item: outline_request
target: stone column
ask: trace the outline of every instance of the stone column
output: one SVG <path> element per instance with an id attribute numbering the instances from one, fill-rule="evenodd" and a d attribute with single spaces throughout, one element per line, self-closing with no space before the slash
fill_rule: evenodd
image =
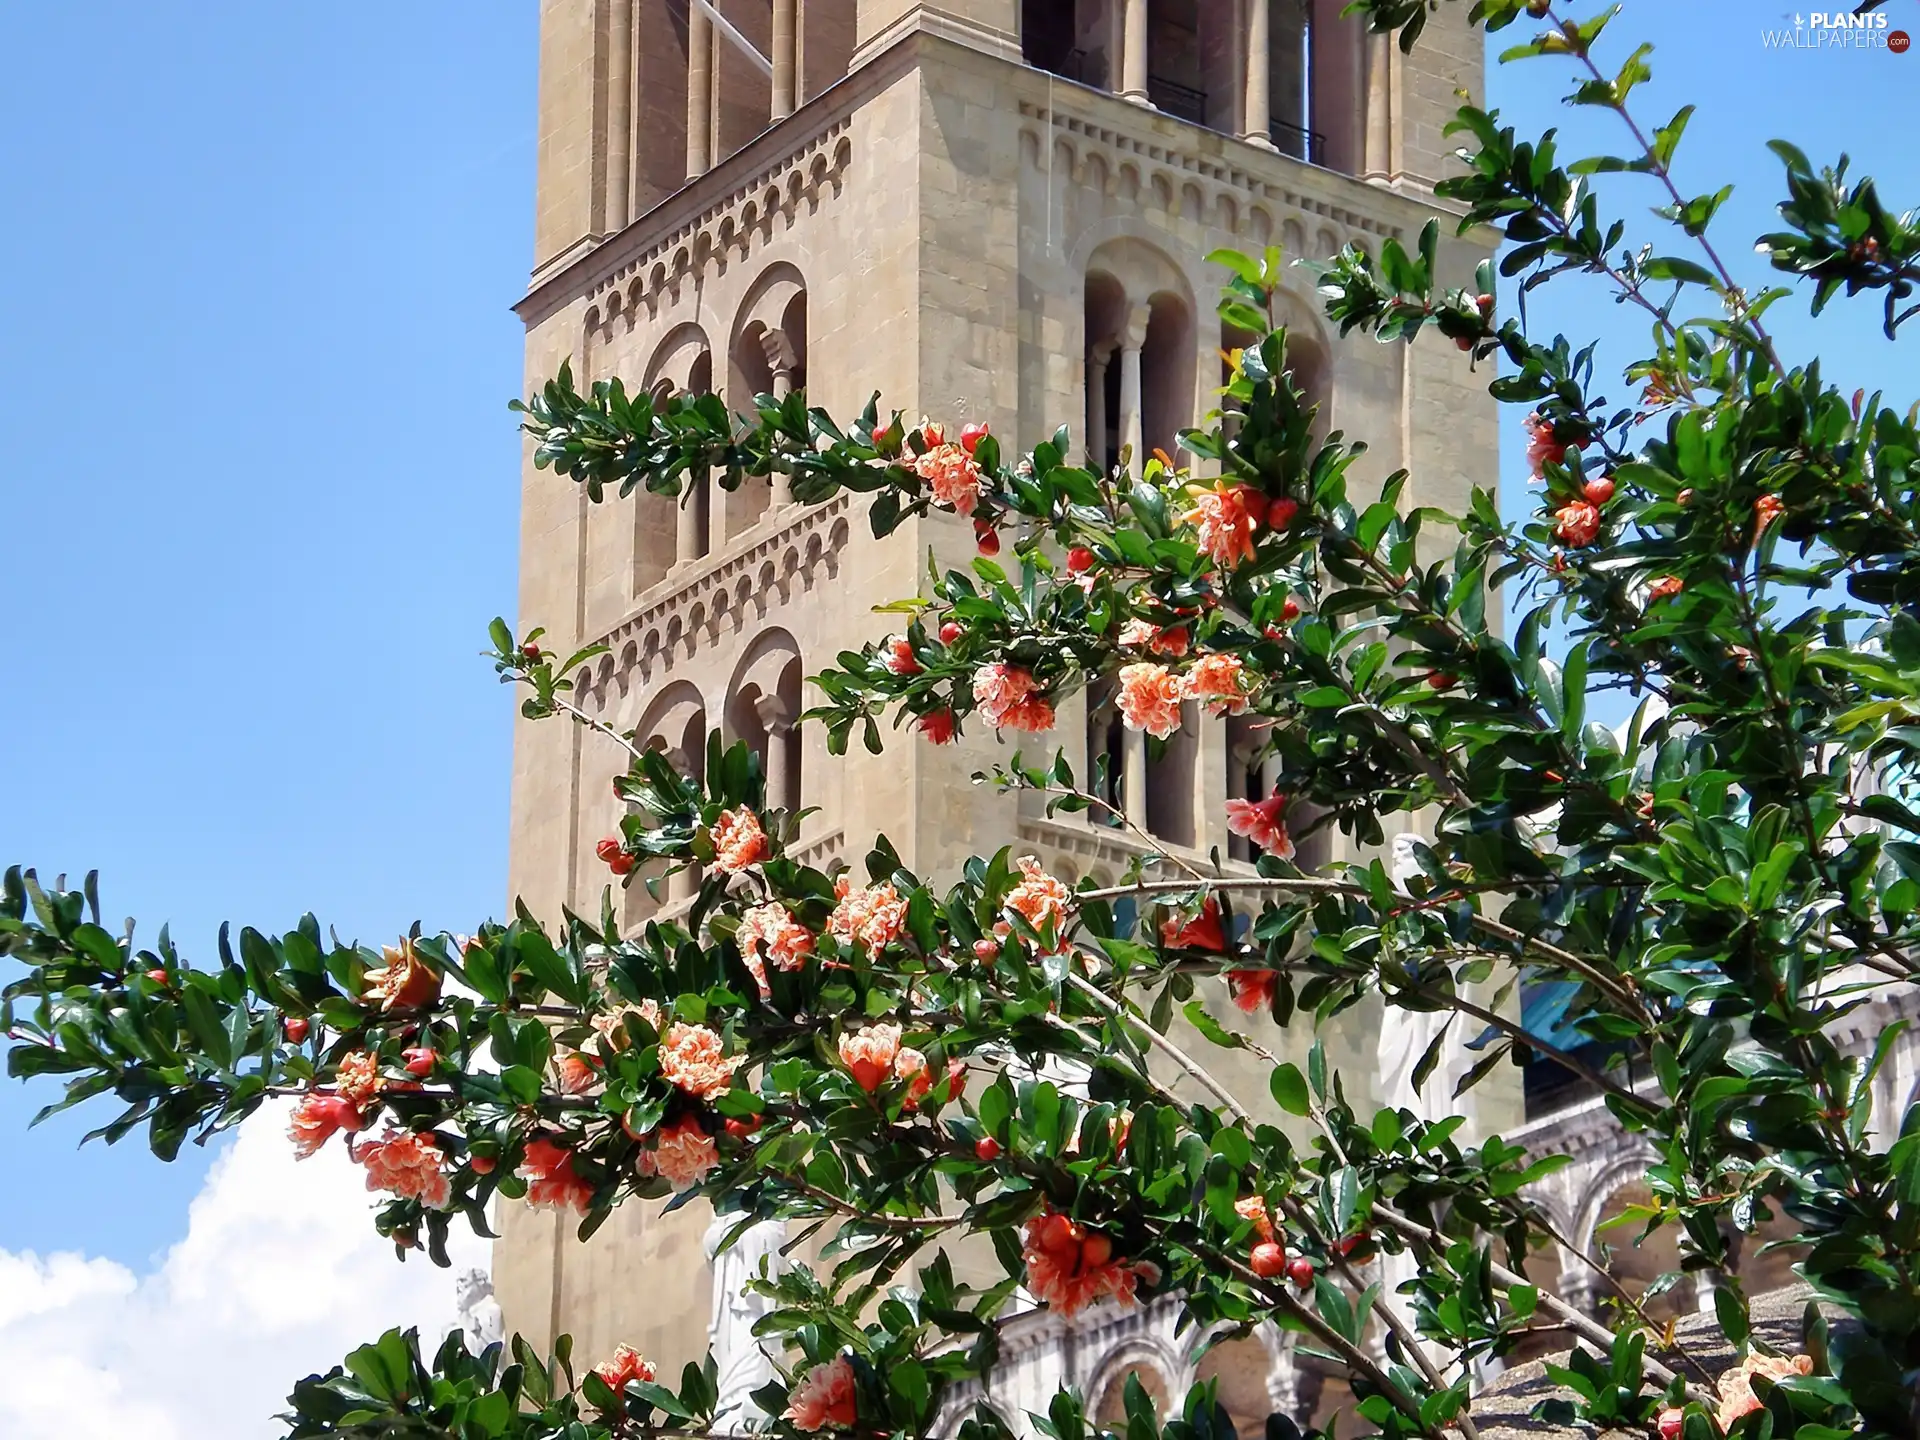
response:
<path id="1" fill-rule="evenodd" d="M 792 393 L 793 378 L 797 363 L 790 341 L 783 330 L 768 329 L 762 331 L 760 341 L 770 370 L 771 394 L 776 401 L 784 402 Z M 771 505 L 776 508 L 793 502 L 791 474 L 777 470 L 772 477 Z"/>
<path id="2" fill-rule="evenodd" d="M 1120 0 L 1124 7 L 1120 95 L 1129 101 L 1142 105 L 1151 105 L 1148 92 L 1149 60 L 1149 0 Z"/>
<path id="3" fill-rule="evenodd" d="M 1147 793 L 1148 771 L 1147 738 L 1144 732 L 1128 728 L 1124 731 L 1123 754 L 1123 804 L 1127 820 L 1141 832 L 1147 832 Z"/>
<path id="4" fill-rule="evenodd" d="M 1271 54 L 1270 27 L 1271 0 L 1247 0 L 1247 23 L 1245 35 L 1245 56 L 1243 138 L 1249 143 L 1268 149 L 1275 149 L 1271 136 L 1270 64 Z"/>
<path id="5" fill-rule="evenodd" d="M 776 123 L 793 112 L 796 106 L 796 0 L 773 0 L 772 35 L 771 120 Z"/>
<path id="6" fill-rule="evenodd" d="M 604 227 L 609 233 L 624 228 L 630 218 L 630 193 L 633 124 L 631 104 L 634 92 L 632 0 L 610 0 L 607 129 L 607 188 Z"/>
<path id="7" fill-rule="evenodd" d="M 1120 402 L 1120 443 L 1129 453 L 1128 472 L 1137 475 L 1142 471 L 1144 442 L 1141 354 L 1150 315 L 1148 305 L 1134 306 L 1120 344 L 1121 361 Z"/>
<path id="8" fill-rule="evenodd" d="M 768 807 L 794 809 L 798 807 L 798 796 L 792 793 L 793 789 L 789 763 L 789 747 L 793 731 L 791 710 L 780 696 L 761 695 L 755 702 L 755 710 L 765 730 L 766 743 L 763 767 L 764 771 L 766 803 Z"/>
<path id="9" fill-rule="evenodd" d="M 1391 105 L 1393 49 L 1391 35 L 1365 35 L 1364 152 L 1361 172 L 1364 179 L 1383 180 L 1390 178 L 1392 169 L 1391 144 L 1393 119 Z"/>
<path id="10" fill-rule="evenodd" d="M 1090 349 L 1087 366 L 1088 404 L 1087 409 L 1088 432 L 1086 449 L 1100 468 L 1104 469 L 1109 462 L 1105 451 L 1107 426 L 1106 383 L 1108 365 L 1114 346 L 1109 342 L 1101 342 Z"/>
<path id="11" fill-rule="evenodd" d="M 713 50 L 711 21 L 698 5 L 689 6 L 687 109 L 687 179 L 695 179 L 710 168 L 710 139 L 712 103 L 712 62 Z"/>
<path id="12" fill-rule="evenodd" d="M 690 900 L 697 894 L 702 877 L 701 867 L 693 865 L 673 874 L 662 887 L 664 903 L 670 905 L 679 901 Z M 684 747 L 675 747 L 665 750 L 665 758 L 676 774 L 685 777 L 695 774 L 690 755 Z"/>
<path id="13" fill-rule="evenodd" d="M 677 509 L 676 544 L 676 562 L 683 565 L 699 559 L 703 553 L 706 527 L 702 497 L 695 488 L 699 482 L 689 478 L 687 492 L 681 498 Z"/>

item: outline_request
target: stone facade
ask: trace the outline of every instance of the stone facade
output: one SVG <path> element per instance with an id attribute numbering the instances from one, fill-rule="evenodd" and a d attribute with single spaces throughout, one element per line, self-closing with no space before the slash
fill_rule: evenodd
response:
<path id="1" fill-rule="evenodd" d="M 1481 45 L 1453 7 L 1435 15 L 1413 59 L 1340 17 L 1340 0 L 835 0 L 543 0 L 536 269 L 523 302 L 530 387 L 570 360 L 580 382 L 619 375 L 630 388 L 718 388 L 736 408 L 800 385 L 829 413 L 854 413 L 878 390 L 886 409 L 989 424 L 1005 443 L 1027 448 L 1065 422 L 1103 464 L 1205 418 L 1222 375 L 1213 249 L 1276 246 L 1307 260 L 1419 233 L 1447 158 L 1440 130 L 1461 94 L 1481 91 Z M 871 606 L 916 593 L 929 554 L 956 564 L 973 553 L 965 522 L 934 516 L 877 543 L 848 499 L 804 508 L 769 486 L 595 505 L 528 461 L 523 496 L 520 624 L 547 626 L 555 648 L 606 640 L 580 698 L 589 709 L 696 764 L 707 728 L 748 740 L 765 754 L 778 801 L 819 807 L 802 836 L 813 864 L 855 855 L 882 830 L 919 874 L 950 874 L 967 855 L 1015 842 L 1067 879 L 1118 875 L 1136 850 L 1124 833 L 968 783 L 999 751 L 991 736 L 832 758 L 811 727 L 797 727 L 806 674 L 884 631 Z M 705 1205 L 663 1219 L 628 1205 L 583 1246 L 553 1216 L 505 1207 L 494 1280 L 507 1325 L 540 1344 L 565 1329 L 588 1365 L 626 1341 L 672 1372 L 705 1347 L 710 1279 L 699 1245 Z M 1362 484 L 1406 466 L 1416 501 L 1454 508 L 1495 474 L 1496 418 L 1483 381 L 1452 348 L 1339 341 L 1324 331 L 1303 271 L 1285 299 L 1296 371 L 1321 399 L 1324 424 L 1370 440 Z M 521 722 L 514 753 L 510 887 L 538 914 L 598 910 L 607 877 L 591 849 L 618 821 L 616 746 L 578 728 Z M 1193 1374 L 1219 1374 L 1237 1412 L 1254 1424 L 1296 1376 L 1276 1339 L 1219 1346 L 1204 1359 L 1157 1314 L 1091 1319 L 1065 1337 L 1034 1316 L 1025 1356 L 1036 1398 L 1062 1374 L 1105 1392 L 1138 1367 L 1171 1395 Z M 1222 802 L 1254 785 L 1246 733 L 1197 720 L 1154 766 L 1081 699 L 1062 705 L 1056 738 L 1084 768 L 1086 747 L 1117 747 L 1127 806 L 1174 850 L 1231 855 Z M 1493 238 L 1445 225 L 1441 280 L 1468 284 Z M 1329 1039 L 1350 1078 L 1371 1073 L 1374 1029 L 1365 1015 Z M 1483 1102 L 1483 1124 L 1507 1120 L 1511 1097 Z M 652 903 L 636 888 L 622 904 L 638 920 Z"/>

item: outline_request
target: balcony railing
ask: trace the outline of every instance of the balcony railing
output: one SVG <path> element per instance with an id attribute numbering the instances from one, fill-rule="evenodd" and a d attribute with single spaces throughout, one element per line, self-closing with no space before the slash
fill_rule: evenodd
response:
<path id="1" fill-rule="evenodd" d="M 1163 112 L 1196 124 L 1205 125 L 1207 120 L 1207 93 L 1178 83 L 1164 77 L 1150 75 L 1148 82 L 1148 98 L 1153 105 Z"/>
<path id="2" fill-rule="evenodd" d="M 1323 133 L 1287 120 L 1277 119 L 1271 122 L 1269 132 L 1272 142 L 1281 153 L 1321 166 L 1326 164 L 1327 137 Z"/>

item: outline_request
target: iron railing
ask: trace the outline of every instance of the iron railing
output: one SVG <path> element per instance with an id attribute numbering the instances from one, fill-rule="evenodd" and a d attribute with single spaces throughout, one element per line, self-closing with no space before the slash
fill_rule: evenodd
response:
<path id="1" fill-rule="evenodd" d="M 1150 75 L 1148 82 L 1148 98 L 1153 105 L 1163 112 L 1196 124 L 1206 125 L 1208 93 L 1178 83 L 1163 77 Z"/>
<path id="2" fill-rule="evenodd" d="M 1270 124 L 1269 135 L 1277 150 L 1284 154 L 1322 167 L 1326 164 L 1327 137 L 1322 132 L 1282 119 L 1275 119 Z"/>

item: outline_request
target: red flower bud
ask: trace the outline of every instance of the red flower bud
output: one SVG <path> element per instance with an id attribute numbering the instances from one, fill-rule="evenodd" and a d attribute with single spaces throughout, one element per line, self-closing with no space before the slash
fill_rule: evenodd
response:
<path id="1" fill-rule="evenodd" d="M 1301 610 L 1298 602 L 1289 596 L 1283 604 L 1281 615 L 1283 622 L 1292 622 L 1300 616 Z"/>
<path id="2" fill-rule="evenodd" d="M 623 845 L 620 839 L 608 836 L 597 843 L 595 849 L 596 856 L 604 863 L 611 863 L 618 854 L 622 853 Z"/>
<path id="3" fill-rule="evenodd" d="M 495 1169 L 496 1163 L 494 1157 L 479 1155 L 471 1155 L 469 1161 L 470 1168 L 476 1173 L 483 1176 L 491 1173 Z"/>
<path id="4" fill-rule="evenodd" d="M 1487 292 L 1476 295 L 1476 306 L 1483 320 L 1491 318 L 1495 308 L 1495 297 Z"/>
<path id="5" fill-rule="evenodd" d="M 1253 1246 L 1250 1257 L 1250 1267 L 1258 1277 L 1265 1279 L 1273 1278 L 1284 1272 L 1287 1263 L 1284 1251 L 1280 1245 L 1272 1242 L 1264 1242 Z"/>
<path id="6" fill-rule="evenodd" d="M 1069 550 L 1066 559 L 1066 567 L 1070 573 L 1078 574 L 1091 570 L 1096 559 L 1090 549 L 1076 546 Z"/>
<path id="7" fill-rule="evenodd" d="M 1082 1261 L 1085 1268 L 1096 1268 L 1106 1264 L 1111 1258 L 1113 1250 L 1112 1241 L 1106 1236 L 1098 1233 L 1088 1235 L 1082 1243 L 1081 1248 Z"/>
<path id="8" fill-rule="evenodd" d="M 437 1060 L 436 1052 L 430 1047 L 409 1047 L 402 1052 L 405 1070 L 410 1074 L 420 1078 L 431 1074 Z"/>
<path id="9" fill-rule="evenodd" d="M 1312 1283 L 1315 1272 L 1312 1262 L 1304 1256 L 1295 1256 L 1287 1262 L 1286 1270 L 1289 1281 L 1303 1289 Z"/>
<path id="10" fill-rule="evenodd" d="M 529 662 L 538 662 L 542 657 L 542 651 L 537 643 L 529 642 L 520 646 L 520 653 Z"/>
<path id="11" fill-rule="evenodd" d="M 1002 1147 L 995 1137 L 988 1135 L 977 1141 L 975 1147 L 975 1154 L 978 1159 L 985 1162 L 990 1162 L 994 1160 L 1000 1155 Z"/>
<path id="12" fill-rule="evenodd" d="M 981 554 L 991 557 L 998 554 L 1001 548 L 1000 537 L 990 522 L 981 520 L 975 522 L 975 533 L 977 546 Z"/>
<path id="13" fill-rule="evenodd" d="M 941 624 L 938 634 L 940 642 L 944 645 L 950 646 L 960 639 L 964 633 L 963 628 L 956 622 L 949 620 Z"/>
<path id="14" fill-rule="evenodd" d="M 1275 532 L 1284 530 L 1292 524 L 1299 511 L 1299 503 L 1288 497 L 1281 497 L 1271 503 L 1268 513 L 1268 523 Z"/>
<path id="15" fill-rule="evenodd" d="M 1452 688 L 1457 682 L 1457 677 L 1450 674 L 1439 672 L 1432 672 L 1426 678 L 1426 682 L 1433 690 L 1443 692 Z"/>
<path id="16" fill-rule="evenodd" d="M 637 863 L 637 857 L 625 852 L 621 852 L 608 862 L 609 868 L 614 876 L 623 877 L 632 872 Z"/>
<path id="17" fill-rule="evenodd" d="M 962 428 L 959 444 L 969 456 L 973 455 L 980 440 L 988 435 L 990 427 L 986 422 L 967 424 Z"/>
<path id="18" fill-rule="evenodd" d="M 736 1139 L 743 1139 L 761 1129 L 762 1121 L 761 1116 L 755 1115 L 750 1117 L 730 1118 L 725 1120 L 724 1127 L 727 1134 Z"/>
<path id="19" fill-rule="evenodd" d="M 1613 496 L 1616 489 L 1615 483 L 1611 478 L 1603 476 L 1587 481 L 1583 488 L 1584 499 L 1596 506 L 1605 505 Z"/>
<path id="20" fill-rule="evenodd" d="M 288 1042 L 297 1045 L 305 1041 L 310 1031 L 310 1023 L 307 1019 L 299 1017 L 290 1017 L 283 1022 L 283 1032 Z"/>
<path id="21" fill-rule="evenodd" d="M 1679 1407 L 1665 1407 L 1657 1415 L 1657 1428 L 1662 1440 L 1678 1440 L 1683 1430 L 1684 1410 Z"/>
<path id="22" fill-rule="evenodd" d="M 156 968 L 146 971 L 146 977 L 155 984 L 165 987 L 169 984 L 169 977 L 167 971 L 161 968 Z"/>

